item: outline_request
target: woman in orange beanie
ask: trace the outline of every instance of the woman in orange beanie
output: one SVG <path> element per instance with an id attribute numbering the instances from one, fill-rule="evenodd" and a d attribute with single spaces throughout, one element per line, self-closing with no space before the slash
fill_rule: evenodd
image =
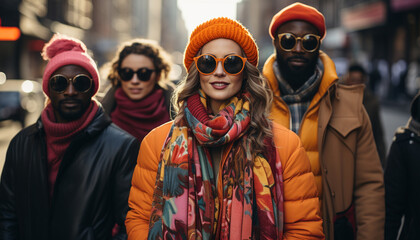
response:
<path id="1" fill-rule="evenodd" d="M 143 140 L 132 181 L 126 224 L 128 239 L 323 239 L 322 227 L 315 184 L 308 159 L 297 136 L 292 132 L 267 120 L 272 94 L 257 68 L 258 49 L 251 35 L 239 22 L 226 18 L 216 18 L 199 25 L 191 35 L 183 59 L 188 74 L 175 91 L 174 104 L 179 110 L 175 120 L 152 130 Z"/>

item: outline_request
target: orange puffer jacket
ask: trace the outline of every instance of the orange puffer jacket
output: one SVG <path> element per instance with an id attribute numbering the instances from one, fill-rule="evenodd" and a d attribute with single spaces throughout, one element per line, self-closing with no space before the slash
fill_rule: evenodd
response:
<path id="1" fill-rule="evenodd" d="M 322 202 L 323 191 L 322 186 L 322 172 L 321 172 L 317 138 L 318 134 L 318 113 L 321 99 L 322 99 L 328 90 L 338 79 L 335 69 L 335 65 L 329 57 L 321 51 L 320 54 L 320 58 L 323 62 L 324 66 L 323 76 L 318 91 L 314 96 L 307 111 L 302 120 L 298 134 L 307 153 L 311 164 L 312 171 L 315 177 L 316 184 L 320 198 L 320 202 Z M 269 86 L 273 90 L 274 96 L 274 100 L 272 105 L 270 119 L 283 126 L 290 129 L 290 112 L 288 106 L 281 97 L 277 79 L 274 73 L 273 67 L 273 63 L 276 59 L 275 53 L 267 59 L 263 69 L 263 74 L 269 82 Z"/>
<path id="2" fill-rule="evenodd" d="M 284 239 L 324 239 L 322 224 L 318 202 L 318 195 L 315 184 L 314 177 L 311 171 L 311 166 L 299 139 L 296 134 L 285 128 L 279 125 L 274 123 L 273 128 L 274 142 L 279 154 L 280 160 L 283 168 L 284 188 Z M 132 181 L 132 186 L 129 198 L 129 204 L 130 210 L 127 215 L 126 220 L 126 227 L 128 235 L 128 239 L 134 240 L 147 239 L 149 228 L 149 220 L 155 185 L 157 171 L 161 153 L 162 147 L 173 122 L 169 122 L 151 131 L 143 140 L 140 150 Z M 222 163 L 223 163 L 226 157 L 224 153 Z M 219 177 L 219 186 L 222 184 Z"/>

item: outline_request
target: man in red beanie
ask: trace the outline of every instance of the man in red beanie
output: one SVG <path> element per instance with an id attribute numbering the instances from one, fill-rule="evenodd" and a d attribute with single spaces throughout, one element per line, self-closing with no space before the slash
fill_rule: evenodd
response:
<path id="1" fill-rule="evenodd" d="M 337 83 L 338 79 L 333 61 L 324 52 L 320 51 L 321 41 L 325 36 L 326 32 L 324 16 L 314 8 L 300 3 L 294 3 L 277 13 L 273 18 L 269 28 L 269 33 L 273 40 L 275 52 L 266 62 L 263 69 L 263 73 L 275 95 L 271 111 L 271 119 L 289 128 L 299 135 L 310 160 L 313 172 L 316 179 L 326 239 L 383 239 L 385 210 L 384 205 L 384 196 L 383 173 L 378 154 L 376 149 L 369 118 L 362 104 L 363 96 L 363 85 L 344 86 Z"/>
<path id="2" fill-rule="evenodd" d="M 139 141 L 113 124 L 98 104 L 91 98 L 96 94 L 99 84 L 99 76 L 95 62 L 87 55 L 85 46 L 81 41 L 61 35 L 55 35 L 44 48 L 43 56 L 48 62 L 43 75 L 43 90 L 49 101 L 37 122 L 19 132 L 12 140 L 8 148 L 0 184 L 0 239 L 18 239 L 22 240 L 39 239 L 58 239 L 62 240 L 87 239 L 126 239 L 124 223 L 128 207 L 128 198 L 131 180 L 139 148 Z"/>

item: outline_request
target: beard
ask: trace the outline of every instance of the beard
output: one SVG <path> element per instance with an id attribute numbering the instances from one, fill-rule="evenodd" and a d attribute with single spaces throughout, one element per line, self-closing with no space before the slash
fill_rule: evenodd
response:
<path id="1" fill-rule="evenodd" d="M 73 108 L 65 108 L 63 105 L 63 101 L 60 101 L 56 110 L 60 116 L 70 122 L 78 119 L 83 116 L 83 115 L 86 111 L 88 108 L 91 102 L 85 103 L 83 101 L 77 100 L 72 100 L 77 103 L 77 106 Z"/>
<path id="2" fill-rule="evenodd" d="M 79 119 L 84 113 L 84 111 L 79 110 L 81 111 L 72 112 L 62 111 L 60 108 L 58 111 L 61 116 L 68 121 L 73 121 Z"/>
<path id="3" fill-rule="evenodd" d="M 278 51 L 276 51 L 277 57 L 276 61 L 277 61 L 281 74 L 285 81 L 287 81 L 292 88 L 296 90 L 300 87 L 314 74 L 317 62 L 319 55 L 319 51 L 314 55 L 312 59 L 305 58 L 299 55 L 290 57 L 285 59 L 282 56 Z M 290 66 L 288 62 L 294 59 L 297 59 L 305 62 L 306 64 L 303 66 Z"/>

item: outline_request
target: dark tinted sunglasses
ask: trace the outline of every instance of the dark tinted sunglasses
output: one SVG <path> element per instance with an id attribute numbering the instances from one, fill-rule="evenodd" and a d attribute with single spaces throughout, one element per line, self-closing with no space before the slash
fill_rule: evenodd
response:
<path id="1" fill-rule="evenodd" d="M 307 34 L 302 37 L 296 37 L 294 34 L 290 33 L 283 33 L 278 35 L 279 43 L 281 49 L 285 51 L 292 51 L 296 46 L 299 40 L 300 40 L 302 48 L 307 52 L 314 52 L 318 47 L 320 43 L 320 36 L 318 36 L 314 34 Z"/>
<path id="2" fill-rule="evenodd" d="M 118 73 L 122 81 L 129 81 L 133 78 L 134 74 L 137 74 L 137 78 L 142 81 L 148 81 L 155 70 L 154 69 L 142 68 L 141 68 L 136 71 L 133 70 L 129 68 L 123 68 L 118 70 Z"/>
<path id="3" fill-rule="evenodd" d="M 195 63 L 199 72 L 204 75 L 209 75 L 213 73 L 217 69 L 218 62 L 222 62 L 222 65 L 225 72 L 231 75 L 236 75 L 242 72 L 244 68 L 247 58 L 244 58 L 238 55 L 229 55 L 224 58 L 217 58 L 212 55 L 204 54 L 194 58 Z"/>
<path id="4" fill-rule="evenodd" d="M 91 89 L 93 83 L 91 78 L 88 75 L 84 74 L 79 74 L 75 76 L 72 78 L 67 78 L 67 77 L 63 75 L 58 74 L 53 76 L 49 79 L 50 88 L 56 92 L 61 93 L 65 91 L 72 82 L 74 89 L 80 93 L 84 93 Z"/>

